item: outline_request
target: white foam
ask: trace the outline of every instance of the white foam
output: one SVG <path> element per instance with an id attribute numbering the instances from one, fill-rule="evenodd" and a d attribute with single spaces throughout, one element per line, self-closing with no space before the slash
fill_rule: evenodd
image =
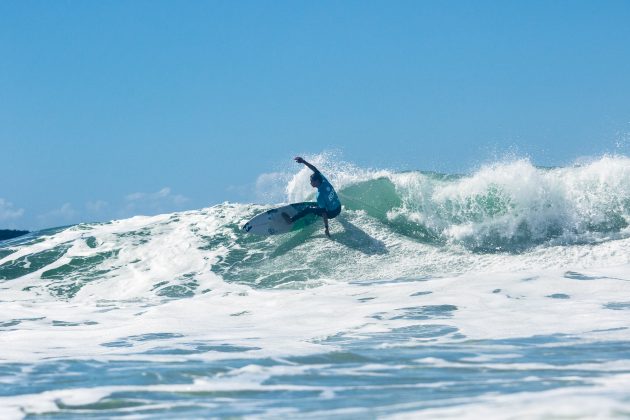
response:
<path id="1" fill-rule="evenodd" d="M 609 224 L 620 223 L 615 217 L 630 222 L 630 211 L 627 201 L 630 196 L 630 158 L 605 156 L 584 166 L 550 169 L 535 168 L 528 160 L 495 163 L 484 167 L 470 175 L 454 181 L 437 180 L 422 174 L 391 174 L 390 178 L 397 185 L 404 200 L 404 207 L 395 213 L 416 222 L 421 223 L 453 240 L 460 241 L 472 238 L 480 240 L 491 235 L 497 235 L 510 240 L 526 234 L 535 240 L 546 239 L 552 231 L 560 229 L 563 241 L 601 237 L 593 229 L 607 231 Z"/>
<path id="2" fill-rule="evenodd" d="M 478 419 L 482 418 L 503 419 L 543 419 L 552 418 L 597 419 L 625 418 L 630 410 L 630 400 L 627 393 L 627 389 L 630 384 L 630 374 L 621 374 L 602 378 L 592 378 L 592 386 L 570 387 L 532 393 L 527 392 L 502 395 L 487 395 L 470 400 L 466 403 L 445 407 L 429 409 L 415 410 L 408 405 L 395 407 L 402 412 L 384 417 L 392 420 L 415 419 Z"/>
<path id="3" fill-rule="evenodd" d="M 528 336 L 536 334 L 583 334 L 591 330 L 620 328 L 628 325 L 628 311 L 613 311 L 603 306 L 630 294 L 630 282 L 625 280 L 630 252 L 630 240 L 570 247 L 541 248 L 523 255 L 489 254 L 483 255 L 440 250 L 382 230 L 380 226 L 360 212 L 348 215 L 370 235 L 385 243 L 386 254 L 367 254 L 331 240 L 315 239 L 273 259 L 277 271 L 309 263 L 314 246 L 322 256 L 343 255 L 335 264 L 334 278 L 313 279 L 310 289 L 300 282 L 265 290 L 226 281 L 212 271 L 213 265 L 229 251 L 225 244 L 206 250 L 203 235 L 235 235 L 225 223 L 241 219 L 246 206 L 223 206 L 199 211 L 130 219 L 109 224 L 72 227 L 41 242 L 25 246 L 2 260 L 18 259 L 64 243 L 70 246 L 67 254 L 55 263 L 20 278 L 5 282 L 3 313 L 6 319 L 22 320 L 18 328 L 3 332 L 10 344 L 0 349 L 1 360 L 32 362 L 49 357 L 116 357 L 132 353 L 138 355 L 158 345 L 150 341 L 133 343 L 132 349 L 101 346 L 127 337 L 160 332 L 182 334 L 183 338 L 169 338 L 168 344 L 185 346 L 194 340 L 217 341 L 261 348 L 247 353 L 247 357 L 274 356 L 322 351 L 318 340 L 341 332 L 357 334 L 380 332 L 404 326 L 435 322 L 393 318 L 405 307 L 448 304 L 458 306 L 450 318 L 439 322 L 456 328 L 467 337 L 477 339 Z M 96 267 L 106 272 L 90 280 L 73 297 L 60 299 L 47 291 L 66 280 L 41 280 L 42 272 L 68 263 L 72 258 L 119 250 Z M 190 272 L 198 283 L 195 297 L 172 300 L 156 295 L 156 285 L 167 279 L 172 284 L 184 284 Z M 420 282 L 412 280 L 418 272 L 469 272 Z M 588 269 L 581 274 L 599 279 L 582 281 L 563 276 L 567 269 Z M 364 283 L 369 280 L 407 278 L 405 282 Z M 553 293 L 567 294 L 571 299 L 550 299 Z M 87 246 L 86 237 L 96 238 L 97 248 Z M 193 356 L 203 358 L 225 357 L 219 353 Z M 379 313 L 391 314 L 376 322 L 373 316 Z M 419 290 L 433 292 L 422 296 L 410 296 Z M 141 355 L 146 359 L 177 357 Z M 358 301 L 358 296 L 375 297 L 368 301 Z M 567 320 L 559 324 L 548 319 Z M 131 235 L 144 230 L 146 235 Z M 39 351 L 31 351 L 35 342 Z"/>

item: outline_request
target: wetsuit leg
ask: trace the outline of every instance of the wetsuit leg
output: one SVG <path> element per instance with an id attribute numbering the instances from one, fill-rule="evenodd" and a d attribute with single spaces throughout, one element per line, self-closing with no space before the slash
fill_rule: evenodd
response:
<path id="1" fill-rule="evenodd" d="M 341 211 L 341 207 L 338 208 L 338 209 L 328 212 L 327 213 L 328 218 L 331 219 L 332 219 L 339 215 Z"/>
<path id="2" fill-rule="evenodd" d="M 326 210 L 322 208 L 315 206 L 310 206 L 305 208 L 292 217 L 291 216 L 291 221 L 294 222 L 305 216 L 309 214 L 315 214 L 319 216 L 323 216 L 326 212 Z"/>

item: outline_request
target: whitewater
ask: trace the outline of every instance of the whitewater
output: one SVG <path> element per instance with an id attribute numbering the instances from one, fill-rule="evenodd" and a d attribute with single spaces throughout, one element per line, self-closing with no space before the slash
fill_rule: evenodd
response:
<path id="1" fill-rule="evenodd" d="M 337 189 L 344 207 L 340 216 L 331 222 L 331 240 L 325 237 L 320 223 L 287 235 L 258 237 L 241 232 L 241 226 L 256 214 L 280 204 L 225 203 L 202 209 L 44 230 L 0 243 L 0 419 L 40 418 L 412 418 L 629 418 L 630 410 L 630 157 L 605 156 L 565 167 L 539 168 L 526 158 L 488 163 L 467 175 L 365 169 L 321 155 L 313 159 Z M 312 200 L 308 169 L 276 176 L 286 181 L 283 202 Z"/>

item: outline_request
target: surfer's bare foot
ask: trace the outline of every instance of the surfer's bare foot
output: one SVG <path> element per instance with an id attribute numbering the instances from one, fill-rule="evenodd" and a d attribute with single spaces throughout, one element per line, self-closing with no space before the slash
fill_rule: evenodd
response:
<path id="1" fill-rule="evenodd" d="M 283 212 L 282 211 L 281 215 L 286 222 L 287 224 L 291 224 L 293 221 L 292 219 L 287 213 Z"/>

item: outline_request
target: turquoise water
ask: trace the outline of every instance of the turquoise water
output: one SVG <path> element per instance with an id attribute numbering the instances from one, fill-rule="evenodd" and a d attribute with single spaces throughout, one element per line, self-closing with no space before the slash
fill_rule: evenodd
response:
<path id="1" fill-rule="evenodd" d="M 318 224 L 288 235 L 258 237 L 241 233 L 242 223 L 272 206 L 228 203 L 199 210 L 50 229 L 0 243 L 0 339 L 0 417 L 5 418 L 249 418 L 482 418 L 628 418 L 630 407 L 630 159 L 620 156 L 600 158 L 582 166 L 546 169 L 521 161 L 489 165 L 468 176 L 413 172 L 372 171 L 322 162 L 344 203 L 344 212 L 331 223 L 331 240 Z M 287 183 L 286 202 L 309 200 L 308 173 L 299 172 Z"/>

